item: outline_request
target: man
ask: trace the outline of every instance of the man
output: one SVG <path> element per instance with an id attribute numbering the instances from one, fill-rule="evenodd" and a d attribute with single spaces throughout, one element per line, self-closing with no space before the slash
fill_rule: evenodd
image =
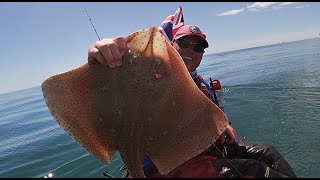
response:
<path id="1" fill-rule="evenodd" d="M 166 175 L 159 174 L 156 167 L 150 158 L 146 154 L 143 164 L 144 171 L 147 177 L 296 177 L 293 171 L 289 165 L 275 149 L 271 145 L 261 144 L 257 144 L 253 145 L 244 143 L 240 141 L 235 142 L 235 131 L 231 125 L 228 125 L 226 129 L 220 136 L 214 145 L 190 160 L 184 163 Z M 185 25 L 180 27 L 174 36 L 172 42 L 172 46 L 178 51 L 195 83 L 204 94 L 213 101 L 208 85 L 195 70 L 200 64 L 205 50 L 209 45 L 206 39 L 206 35 L 195 25 Z M 97 61 L 110 68 L 114 68 L 122 65 L 122 57 L 127 50 L 126 43 L 124 37 L 118 37 L 111 39 L 104 39 L 91 45 L 88 52 L 88 63 L 93 63 Z"/>

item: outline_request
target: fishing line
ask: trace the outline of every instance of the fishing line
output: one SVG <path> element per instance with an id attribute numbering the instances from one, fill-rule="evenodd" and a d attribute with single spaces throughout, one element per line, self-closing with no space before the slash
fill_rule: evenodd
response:
<path id="1" fill-rule="evenodd" d="M 97 36 L 100 41 L 101 41 L 101 40 L 94 26 L 88 13 L 85 7 L 84 8 L 86 13 L 88 18 L 89 18 L 89 20 Z"/>
<path id="2" fill-rule="evenodd" d="M 219 148 L 213 143 L 213 144 L 218 151 L 222 154 L 223 158 L 225 158 L 230 164 L 239 174 L 241 176 L 243 176 L 241 173 L 233 164 L 225 155 L 223 152 L 221 152 Z M 224 146 L 223 146 L 224 148 L 226 147 Z"/>

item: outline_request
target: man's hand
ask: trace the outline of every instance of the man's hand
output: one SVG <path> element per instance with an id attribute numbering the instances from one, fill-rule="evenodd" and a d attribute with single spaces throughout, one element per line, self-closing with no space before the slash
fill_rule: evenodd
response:
<path id="1" fill-rule="evenodd" d="M 222 144 L 226 141 L 227 144 L 232 144 L 235 140 L 235 131 L 232 126 L 228 125 L 224 132 L 221 134 L 215 143 L 218 144 Z"/>
<path id="2" fill-rule="evenodd" d="M 97 61 L 102 64 L 111 68 L 122 65 L 122 58 L 125 53 L 127 50 L 127 46 L 124 37 L 122 37 L 118 36 L 117 38 L 109 39 L 103 39 L 100 41 L 98 41 L 89 47 L 88 54 L 88 62 L 89 64 L 96 63 Z"/>

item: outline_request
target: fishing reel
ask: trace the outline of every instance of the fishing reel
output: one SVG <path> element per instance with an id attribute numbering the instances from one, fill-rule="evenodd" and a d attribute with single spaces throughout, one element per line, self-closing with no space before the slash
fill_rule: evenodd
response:
<path id="1" fill-rule="evenodd" d="M 212 80 L 210 76 L 210 86 L 213 91 L 221 90 L 221 85 L 219 80 Z"/>

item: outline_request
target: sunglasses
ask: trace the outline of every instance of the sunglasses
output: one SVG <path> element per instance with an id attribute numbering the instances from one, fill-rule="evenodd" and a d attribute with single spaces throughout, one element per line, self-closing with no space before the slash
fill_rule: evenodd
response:
<path id="1" fill-rule="evenodd" d="M 185 39 L 177 39 L 176 42 L 179 46 L 180 47 L 184 48 L 188 48 L 191 44 L 192 46 L 194 51 L 199 52 L 204 52 L 204 49 L 207 47 L 202 43 L 193 43 Z"/>

